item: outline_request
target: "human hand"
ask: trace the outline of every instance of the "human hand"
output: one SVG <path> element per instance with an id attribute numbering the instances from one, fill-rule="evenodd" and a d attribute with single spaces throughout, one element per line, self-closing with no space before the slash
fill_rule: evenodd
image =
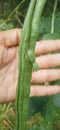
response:
<path id="1" fill-rule="evenodd" d="M 16 94 L 16 89 L 18 78 L 18 45 L 20 40 L 20 36 L 21 30 L 19 29 L 13 29 L 15 30 L 4 31 L 0 32 L 0 103 L 11 101 L 15 100 Z M 59 79 L 60 79 L 60 69 L 50 69 L 52 68 L 60 65 L 60 56 L 59 52 L 58 54 L 47 54 L 44 53 L 46 53 L 55 51 L 59 51 L 60 49 L 60 40 L 52 40 L 48 41 L 41 41 L 36 43 L 35 54 L 37 56 L 36 58 L 36 62 L 37 62 L 40 69 L 36 72 L 32 72 L 31 86 L 30 92 L 30 96 L 41 96 L 50 95 L 58 93 L 60 93 L 60 86 L 56 85 L 52 86 L 53 85 L 48 86 L 47 84 L 47 86 L 37 85 L 40 83 L 52 81 Z M 33 83 L 36 85 L 32 85 Z M 44 55 L 41 54 L 44 54 Z"/>

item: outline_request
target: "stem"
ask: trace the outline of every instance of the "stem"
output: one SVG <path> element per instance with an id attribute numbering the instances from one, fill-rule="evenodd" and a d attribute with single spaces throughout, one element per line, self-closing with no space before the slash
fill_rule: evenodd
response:
<path id="1" fill-rule="evenodd" d="M 52 21 L 51 32 L 52 34 L 54 31 L 54 26 L 55 18 L 55 14 L 57 6 L 58 0 L 55 0 L 53 11 L 52 17 Z"/>
<path id="2" fill-rule="evenodd" d="M 19 3 L 16 7 L 16 9 L 15 7 L 11 13 L 10 13 L 8 17 L 0 26 L 0 27 L 4 26 L 7 22 L 9 22 L 11 17 L 14 13 L 15 12 L 16 12 L 25 1 L 26 0 L 23 0 L 23 1 Z"/>
<path id="3" fill-rule="evenodd" d="M 18 4 L 16 8 L 14 8 L 14 9 L 9 16 L 10 18 L 12 16 L 14 12 L 18 10 L 20 7 L 25 1 L 26 0 L 24 0 Z"/>

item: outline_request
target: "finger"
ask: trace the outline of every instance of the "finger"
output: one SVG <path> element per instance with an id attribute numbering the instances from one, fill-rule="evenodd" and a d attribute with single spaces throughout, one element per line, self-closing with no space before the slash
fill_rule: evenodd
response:
<path id="1" fill-rule="evenodd" d="M 32 74 L 32 78 L 31 83 L 34 83 L 32 84 L 37 83 L 48 82 L 60 79 L 60 69 L 48 69 L 44 70 L 40 70 L 36 72 L 35 70 Z"/>
<path id="2" fill-rule="evenodd" d="M 46 55 L 40 56 L 36 58 L 36 61 L 40 69 L 46 69 L 58 66 L 60 66 L 60 54 L 50 54 Z"/>
<path id="3" fill-rule="evenodd" d="M 41 41 L 37 42 L 35 49 L 35 54 L 38 55 L 50 52 L 59 51 L 60 49 L 60 40 L 44 40 L 46 41 Z"/>
<path id="4" fill-rule="evenodd" d="M 37 85 L 33 85 L 31 86 L 30 97 L 37 96 L 46 96 L 53 95 L 59 93 L 60 93 L 60 86 L 56 85 L 51 86 L 53 85 L 50 86 L 43 86 Z"/>
<path id="5" fill-rule="evenodd" d="M 59 93 L 60 93 L 60 86 L 56 85 L 51 86 L 53 85 L 47 86 L 33 85 L 32 85 L 30 89 L 30 97 L 32 97 L 36 96 L 34 97 L 39 96 L 48 96 L 53 95 Z M 10 88 L 6 90 L 7 89 L 2 90 L 1 88 L 0 92 L 1 93 L 0 95 L 0 103 L 3 103 L 13 101 L 16 99 L 16 87 L 11 86 L 11 88 Z M 3 92 L 4 94 L 3 96 L 2 94 Z"/>
<path id="6" fill-rule="evenodd" d="M 7 47 L 15 46 L 19 44 L 21 33 L 21 29 L 13 29 L 11 30 L 5 31 L 1 31 L 0 34 L 0 45 L 3 45 Z"/>

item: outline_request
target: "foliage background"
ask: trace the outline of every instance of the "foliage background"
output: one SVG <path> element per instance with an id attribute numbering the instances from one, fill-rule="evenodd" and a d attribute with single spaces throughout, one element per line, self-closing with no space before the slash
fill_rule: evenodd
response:
<path id="1" fill-rule="evenodd" d="M 41 97 L 35 98 L 37 97 L 31 98 L 30 97 L 29 105 L 28 122 L 28 123 L 31 127 L 31 130 L 60 130 L 60 94 L 58 94 L 53 96 L 47 97 Z M 22 28 L 23 27 L 24 19 L 25 19 L 29 4 L 30 0 L 7 0 L 0 0 L 0 30 L 5 30 L 20 27 L 18 28 Z M 10 103 L 2 104 L 0 104 L 0 129 L 3 130 L 15 130 L 16 119 L 15 106 L 15 102 L 11 103 L 10 101 Z M 52 14 L 54 6 L 54 4 L 55 0 L 47 0 L 47 2 L 43 11 L 43 12 L 40 25 L 39 32 L 38 40 L 45 38 L 49 39 L 53 38 L 51 37 L 52 19 Z M 58 3 L 56 11 L 55 16 L 54 28 L 53 39 L 56 39 L 56 34 L 60 36 L 60 0 L 58 0 Z M 60 86 L 60 80 L 58 81 L 51 82 L 48 84 L 59 84 Z M 48 34 L 49 32 L 49 36 Z"/>

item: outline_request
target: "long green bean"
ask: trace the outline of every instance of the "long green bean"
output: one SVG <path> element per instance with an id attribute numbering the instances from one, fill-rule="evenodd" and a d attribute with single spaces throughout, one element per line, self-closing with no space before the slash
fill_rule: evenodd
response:
<path id="1" fill-rule="evenodd" d="M 34 53 L 35 46 L 38 34 L 38 31 L 40 23 L 40 19 L 42 12 L 44 6 L 46 2 L 46 0 L 31 0 L 27 15 L 25 20 L 22 33 L 20 46 L 19 49 L 19 69 L 18 67 L 19 71 L 18 84 L 17 88 L 16 105 L 17 121 L 17 125 L 16 130 L 26 130 L 24 129 L 28 130 L 27 120 L 28 116 L 28 112 L 29 98 L 30 92 L 31 78 L 33 63 L 35 62 Z M 29 60 L 31 59 L 30 57 L 32 56 L 29 56 L 28 52 L 31 52 L 33 59 L 34 60 Z"/>

